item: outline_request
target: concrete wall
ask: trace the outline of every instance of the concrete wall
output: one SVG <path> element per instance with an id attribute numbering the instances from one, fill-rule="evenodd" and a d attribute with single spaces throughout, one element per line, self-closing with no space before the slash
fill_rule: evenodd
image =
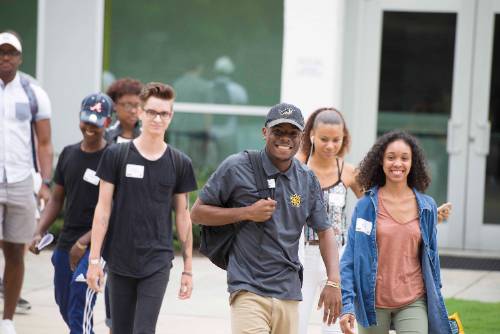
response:
<path id="1" fill-rule="evenodd" d="M 85 95 L 99 90 L 102 67 L 103 26 L 104 18 L 104 0 L 39 0 L 38 5 L 37 68 L 37 78 L 47 92 L 51 99 L 53 111 L 52 122 L 52 129 L 53 141 L 56 154 L 60 153 L 63 147 L 81 139 L 78 126 L 78 114 L 81 101 Z"/>
<path id="2" fill-rule="evenodd" d="M 342 72 L 345 6 L 345 0 L 315 0 L 313 6 L 309 1 L 293 0 L 284 0 L 284 42 L 282 71 L 281 98 L 282 102 L 291 102 L 301 108 L 305 116 L 309 114 L 319 107 L 332 106 L 342 109 Z"/>

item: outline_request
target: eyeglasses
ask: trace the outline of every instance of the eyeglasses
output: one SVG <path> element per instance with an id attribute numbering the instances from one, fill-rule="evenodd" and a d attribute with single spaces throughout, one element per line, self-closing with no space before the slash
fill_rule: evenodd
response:
<path id="1" fill-rule="evenodd" d="M 147 117 L 152 120 L 156 118 L 156 116 L 160 116 L 161 120 L 166 120 L 172 116 L 172 111 L 164 111 L 160 112 L 150 109 L 146 109 L 145 112 Z"/>
<path id="2" fill-rule="evenodd" d="M 14 56 L 18 56 L 22 53 L 17 50 L 13 49 L 9 50 L 1 50 L 0 48 L 0 57 L 7 56 L 16 57 Z"/>
<path id="3" fill-rule="evenodd" d="M 139 107 L 140 109 L 140 103 L 136 103 L 122 102 L 117 103 L 117 104 L 123 107 L 125 111 L 130 112 L 135 109 L 136 111 Z"/>

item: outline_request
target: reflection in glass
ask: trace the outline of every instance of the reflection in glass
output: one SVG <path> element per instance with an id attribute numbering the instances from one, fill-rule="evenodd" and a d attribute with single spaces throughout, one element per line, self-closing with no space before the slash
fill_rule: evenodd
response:
<path id="1" fill-rule="evenodd" d="M 491 128 L 489 154 L 487 158 L 485 185 L 484 216 L 484 222 L 488 224 L 500 224 L 500 133 L 500 16 L 498 13 L 495 17 L 495 24 L 491 78 L 489 120 L 491 123 Z"/>
<path id="2" fill-rule="evenodd" d="M 264 145 L 261 131 L 264 121 L 263 116 L 253 116 L 221 115 L 178 112 L 174 116 L 172 123 L 167 132 L 168 142 L 185 153 L 192 158 L 194 168 L 198 172 L 204 174 L 213 172 L 220 163 L 229 155 L 247 149 L 261 149 Z"/>
<path id="3" fill-rule="evenodd" d="M 221 101 L 231 100 L 229 104 L 272 105 L 279 102 L 280 95 L 283 34 L 283 0 L 273 1 L 262 0 L 246 1 L 220 0 L 151 0 L 145 1 L 122 0 L 118 1 L 106 1 L 104 45 L 104 70 L 111 73 L 116 77 L 133 77 L 145 82 L 160 81 L 173 84 L 178 94 L 177 102 L 202 103 L 213 103 L 213 89 L 216 85 L 216 94 L 222 95 Z"/>
<path id="4" fill-rule="evenodd" d="M 173 86 L 176 92 L 176 100 L 181 102 L 202 103 L 212 103 L 211 92 L 211 86 L 209 80 L 203 77 L 204 73 L 204 66 L 199 63 L 193 63 L 192 65 L 187 67 L 186 71 L 177 79 L 173 82 Z"/>
<path id="5" fill-rule="evenodd" d="M 213 102 L 219 104 L 248 104 L 248 95 L 244 86 L 235 81 L 232 77 L 234 74 L 235 66 L 232 60 L 227 56 L 221 56 L 214 62 L 214 69 L 215 77 L 211 83 Z"/>
<path id="6" fill-rule="evenodd" d="M 448 13 L 384 12 L 381 61 L 378 124 L 378 134 L 395 129 L 403 129 L 418 137 L 426 153 L 433 181 L 427 192 L 439 203 L 446 201 L 447 191 L 448 159 L 446 150 L 447 122 L 451 112 L 451 104 L 456 18 L 456 14 Z"/>

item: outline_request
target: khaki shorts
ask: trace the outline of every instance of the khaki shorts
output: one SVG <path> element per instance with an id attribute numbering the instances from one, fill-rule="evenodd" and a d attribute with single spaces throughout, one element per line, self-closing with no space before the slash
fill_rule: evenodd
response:
<path id="1" fill-rule="evenodd" d="M 28 243 L 32 240 L 36 225 L 35 219 L 36 203 L 34 194 L 32 177 L 30 176 L 22 181 L 14 183 L 0 183 L 0 239 L 7 242 L 16 243 Z"/>
<path id="2" fill-rule="evenodd" d="M 298 334 L 298 301 L 290 300 L 282 300 L 270 297 L 264 297 L 244 290 L 233 293 L 230 298 L 231 312 L 231 322 L 232 334 Z"/>

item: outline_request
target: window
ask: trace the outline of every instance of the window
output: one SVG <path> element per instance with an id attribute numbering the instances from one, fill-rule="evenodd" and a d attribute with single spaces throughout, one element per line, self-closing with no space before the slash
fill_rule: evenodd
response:
<path id="1" fill-rule="evenodd" d="M 272 105 L 279 102 L 281 74 L 283 22 L 283 2 L 262 0 L 250 1 L 215 0 L 153 0 L 144 2 L 129 0 L 106 1 L 106 11 L 104 57 L 104 69 L 116 78 L 130 76 L 146 82 L 159 81 L 173 84 L 178 94 L 178 102 L 253 105 Z"/>
<path id="2" fill-rule="evenodd" d="M 2 2 L 0 13 L 0 31 L 9 30 L 14 30 L 19 34 L 22 40 L 23 54 L 23 62 L 20 68 L 20 70 L 33 76 L 36 76 L 36 54 L 37 32 L 37 0 L 29 0 L 17 1 L 11 0 Z"/>

